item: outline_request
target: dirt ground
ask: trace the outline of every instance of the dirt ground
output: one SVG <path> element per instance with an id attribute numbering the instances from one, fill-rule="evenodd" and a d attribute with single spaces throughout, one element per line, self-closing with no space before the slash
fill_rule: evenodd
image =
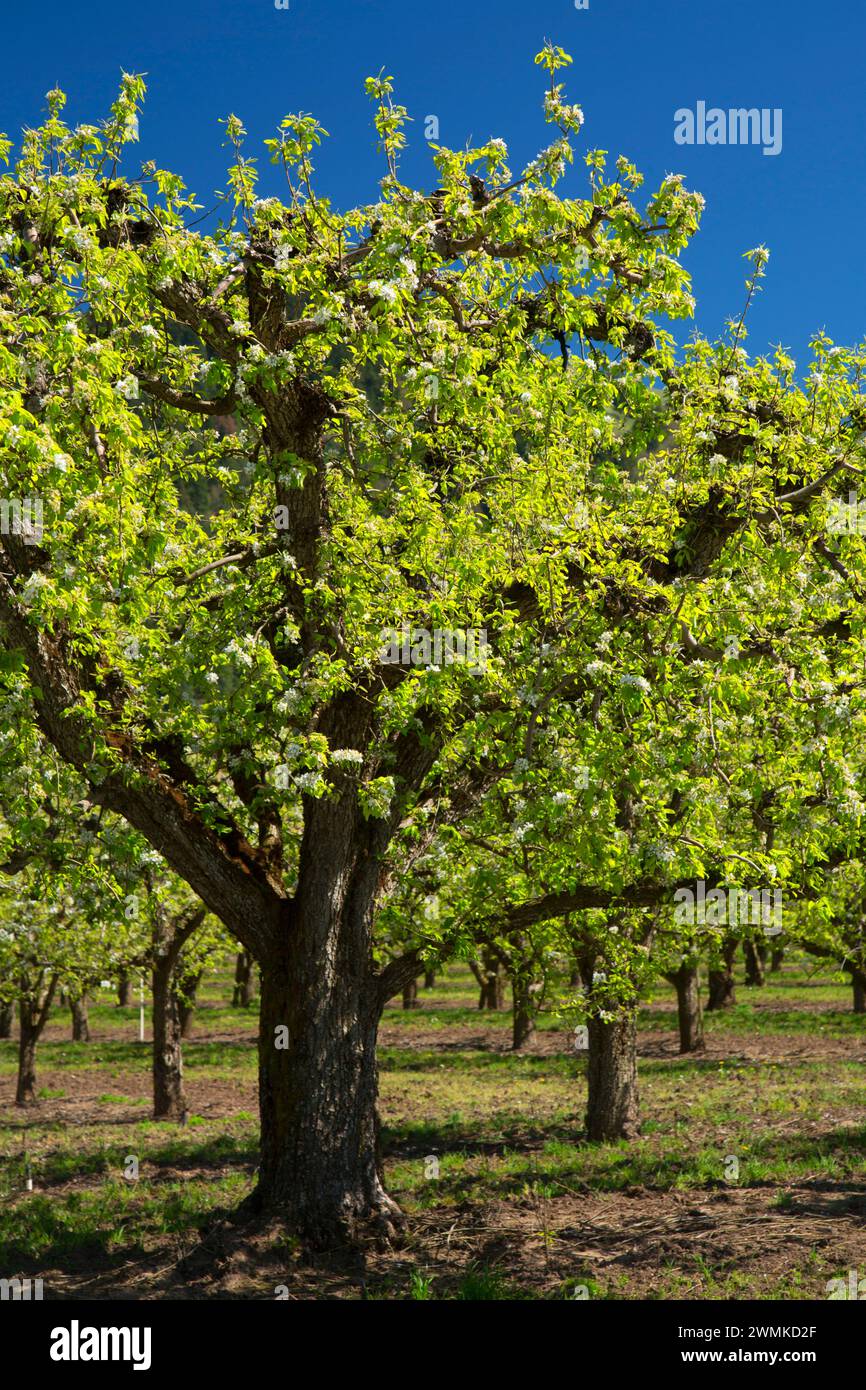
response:
<path id="1" fill-rule="evenodd" d="M 463 1203 L 445 1209 L 414 1213 L 406 1239 L 393 1250 L 370 1246 L 361 1262 L 345 1264 L 339 1256 L 300 1266 L 287 1259 L 277 1231 L 237 1231 L 228 1224 L 211 1236 L 207 1259 L 195 1260 L 196 1238 L 177 1238 L 123 1261 L 64 1261 L 64 1267 L 39 1270 L 56 1297 L 151 1298 L 274 1297 L 278 1286 L 287 1298 L 385 1296 L 375 1290 L 404 1287 L 413 1270 L 422 1269 L 439 1296 L 447 1293 L 467 1269 L 478 1265 L 502 1271 L 509 1285 L 542 1297 L 561 1297 L 602 1286 L 610 1293 L 623 1275 L 623 1297 L 658 1297 L 660 1282 L 679 1297 L 707 1296 L 706 1269 L 712 1267 L 714 1283 L 728 1270 L 757 1289 L 775 1289 L 811 1260 L 818 1273 L 863 1266 L 866 1249 L 866 1183 L 830 1183 L 818 1177 L 786 1188 L 781 1210 L 778 1187 L 689 1192 L 563 1190 L 554 1196 Z M 119 1133 L 146 1118 L 151 1088 L 148 1072 L 113 1070 L 109 1083 L 103 1071 L 41 1070 L 41 1086 L 66 1092 L 63 1098 L 41 1100 L 19 1123 L 60 1126 L 69 1134 L 92 1125 L 113 1126 Z M 728 1040 L 709 1038 L 705 1058 L 761 1064 L 819 1056 L 866 1060 L 864 1042 L 829 1038 L 798 1039 L 772 1034 L 740 1040 L 733 1055 Z M 191 1111 L 210 1121 L 257 1109 L 256 1084 L 248 1075 L 234 1081 L 200 1080 L 192 1073 L 187 1085 Z M 508 1051 L 508 1035 L 501 1027 L 413 1029 L 412 1047 L 444 1054 L 457 1050 Z M 162 1165 L 152 1181 L 194 1183 L 218 1177 L 226 1168 Z M 641 1057 L 676 1060 L 675 1036 L 660 1031 L 641 1034 Z M 543 1031 L 530 1043 L 530 1054 L 557 1054 L 568 1048 L 568 1035 Z M 4 1077 L 0 1093 L 8 1124 L 16 1124 L 11 1081 Z M 383 1044 L 406 1043 L 403 1028 L 384 1026 Z M 65 1193 L 87 1187 L 91 1179 L 85 1176 L 56 1185 Z M 821 1123 L 800 1118 L 796 1126 L 799 1135 L 820 1131 Z M 128 1099 L 107 1104 L 100 1100 L 107 1088 Z M 178 1268 L 178 1261 L 192 1254 L 191 1264 Z"/>
<path id="2" fill-rule="evenodd" d="M 279 1229 L 236 1230 L 229 1222 L 217 1227 L 204 1242 L 178 1242 L 160 1252 L 109 1264 L 103 1269 L 47 1268 L 40 1272 L 57 1297 L 107 1298 L 274 1298 L 282 1288 L 287 1298 L 384 1296 L 388 1287 L 404 1289 L 412 1271 L 422 1267 L 440 1298 L 456 1287 L 467 1269 L 479 1265 L 504 1271 L 509 1287 L 539 1297 L 577 1296 L 603 1282 L 610 1297 L 620 1276 L 626 1276 L 621 1297 L 658 1298 L 660 1270 L 692 1269 L 692 1275 L 681 1275 L 665 1296 L 692 1298 L 717 1295 L 702 1268 L 733 1272 L 756 1293 L 773 1291 L 812 1261 L 816 1281 L 806 1296 L 819 1297 L 832 1270 L 863 1267 L 866 1184 L 829 1184 L 818 1181 L 789 1188 L 784 1212 L 773 1207 L 774 1190 L 721 1190 L 700 1195 L 642 1190 L 610 1194 L 566 1193 L 554 1198 L 489 1203 L 412 1216 L 411 1231 L 394 1249 L 371 1248 L 351 1261 L 327 1254 L 296 1264 L 282 1249 Z M 183 1173 L 188 1182 L 207 1175 L 194 1170 Z M 163 1178 L 176 1180 L 178 1172 L 166 1172 Z"/>

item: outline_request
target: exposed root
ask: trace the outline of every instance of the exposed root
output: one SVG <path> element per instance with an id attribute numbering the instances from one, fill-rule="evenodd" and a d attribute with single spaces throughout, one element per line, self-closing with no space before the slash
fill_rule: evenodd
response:
<path id="1" fill-rule="evenodd" d="M 364 1293 L 367 1255 L 392 1250 L 401 1243 L 405 1228 L 405 1215 L 382 1187 L 361 1214 L 340 1215 L 328 1220 L 301 1223 L 290 1215 L 266 1204 L 257 1188 L 234 1213 L 222 1216 L 203 1236 L 194 1249 L 178 1260 L 171 1272 L 168 1285 L 197 1291 L 207 1296 L 218 1296 L 220 1289 L 237 1289 L 254 1271 L 273 1270 L 275 1297 L 290 1297 L 287 1293 L 276 1293 L 302 1269 L 315 1269 L 341 1278 Z"/>

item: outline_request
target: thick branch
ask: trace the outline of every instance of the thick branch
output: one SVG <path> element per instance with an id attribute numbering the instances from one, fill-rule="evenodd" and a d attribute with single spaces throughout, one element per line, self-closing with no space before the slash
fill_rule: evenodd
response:
<path id="1" fill-rule="evenodd" d="M 107 724 L 95 731 L 82 714 L 81 692 L 94 686 L 65 654 L 62 639 L 34 629 L 7 579 L 0 574 L 0 616 L 9 644 L 24 651 L 35 692 L 35 712 L 41 731 L 69 764 L 90 780 L 92 800 L 125 817 L 153 845 L 246 948 L 259 956 L 279 929 L 285 896 L 257 853 L 236 828 L 220 834 L 205 825 L 182 788 L 160 768 L 158 762 L 137 748 L 130 734 Z M 107 774 L 93 766 L 98 737 L 104 741 L 112 761 Z"/>

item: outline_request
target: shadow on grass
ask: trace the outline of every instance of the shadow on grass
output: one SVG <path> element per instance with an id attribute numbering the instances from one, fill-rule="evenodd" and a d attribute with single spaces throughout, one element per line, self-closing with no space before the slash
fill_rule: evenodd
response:
<path id="1" fill-rule="evenodd" d="M 448 1056 L 447 1070 L 450 1075 L 475 1072 L 500 1071 L 510 1076 L 531 1075 L 558 1075 L 567 1076 L 580 1074 L 586 1059 L 564 1050 L 561 1054 L 520 1052 L 495 1049 L 482 1040 L 477 1046 L 473 1043 L 448 1044 L 432 1049 L 407 1049 L 391 1046 L 380 1047 L 378 1055 L 380 1072 L 441 1072 L 443 1065 L 443 1054 Z"/>
<path id="2" fill-rule="evenodd" d="M 386 1156 L 395 1168 L 395 1186 L 414 1195 L 422 1206 L 443 1201 L 487 1200 L 525 1193 L 528 1185 L 583 1194 L 639 1190 L 733 1190 L 775 1188 L 787 1183 L 816 1192 L 815 1203 L 794 1202 L 790 1210 L 820 1210 L 827 1215 L 866 1214 L 866 1129 L 838 1129 L 821 1136 L 764 1136 L 739 1153 L 741 1174 L 737 1183 L 725 1182 L 723 1146 L 690 1152 L 685 1141 L 657 1134 L 628 1143 L 589 1144 L 575 1116 L 534 1128 L 516 1121 L 500 1126 L 500 1137 L 479 1143 L 465 1126 L 403 1126 L 401 1141 L 394 1131 L 386 1132 Z M 424 1181 L 425 1161 L 432 1154 L 440 1160 L 440 1177 L 435 1181 Z M 481 1167 L 477 1160 L 497 1160 Z"/>
<path id="3" fill-rule="evenodd" d="M 16 1209 L 0 1210 L 0 1267 L 29 1275 L 55 1269 L 68 1276 L 89 1272 L 104 1282 L 115 1268 L 166 1256 L 154 1248 L 155 1239 L 173 1237 L 175 1255 L 179 1254 L 178 1243 L 189 1237 L 194 1244 L 216 1223 L 233 1217 L 246 1193 L 245 1186 L 238 1189 L 237 1201 L 227 1202 L 228 1194 L 220 1194 L 221 1200 L 192 1204 L 183 1190 L 162 1191 L 139 1199 L 135 1208 L 120 1209 L 116 1195 L 105 1189 L 98 1200 L 79 1204 L 74 1193 L 61 1200 L 39 1195 L 28 1200 L 26 1222 L 12 1224 Z"/>
<path id="4" fill-rule="evenodd" d="M 229 1166 L 244 1167 L 252 1171 L 258 1159 L 258 1134 L 242 1135 L 220 1134 L 199 1142 L 179 1136 L 142 1152 L 138 1156 L 141 1163 L 157 1169 L 167 1168 L 176 1173 L 214 1169 L 222 1170 Z M 101 1149 L 85 1152 L 57 1149 L 31 1157 L 31 1171 L 40 1190 L 55 1187 L 88 1177 L 118 1175 L 127 1155 L 120 1148 L 113 1154 Z M 25 1165 L 22 1160 L 6 1160 L 3 1166 L 3 1178 L 15 1186 L 18 1175 L 23 1192 Z"/>
<path id="5" fill-rule="evenodd" d="M 180 1137 L 138 1155 L 145 1173 L 136 1181 L 126 1181 L 120 1175 L 122 1159 L 116 1160 L 113 1171 L 104 1152 L 44 1155 L 33 1165 L 39 1187 L 50 1188 L 84 1178 L 100 1178 L 104 1180 L 82 1190 L 19 1192 L 0 1204 L 0 1269 L 34 1273 L 53 1266 L 71 1274 L 95 1264 L 104 1275 L 121 1263 L 146 1256 L 145 1241 L 155 1237 L 196 1235 L 235 1210 L 231 1200 L 236 1191 L 238 1204 L 248 1185 L 258 1158 L 257 1136 L 217 1135 L 201 1144 Z M 185 1173 L 196 1174 L 197 1182 L 181 1176 Z"/>

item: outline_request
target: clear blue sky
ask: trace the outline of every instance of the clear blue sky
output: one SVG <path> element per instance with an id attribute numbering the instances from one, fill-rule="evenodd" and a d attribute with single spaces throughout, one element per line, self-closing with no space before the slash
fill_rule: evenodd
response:
<path id="1" fill-rule="evenodd" d="M 148 73 L 149 97 L 141 127 L 140 154 L 180 173 L 208 206 L 226 164 L 217 118 L 233 111 L 245 121 L 254 146 L 288 111 L 312 111 L 332 135 L 318 163 L 323 187 L 342 206 L 373 199 L 381 167 L 362 79 L 383 67 L 396 78 L 397 95 L 415 119 L 403 168 L 407 179 L 432 188 L 435 178 L 423 137 L 424 116 L 437 114 L 443 142 L 457 146 L 496 135 L 508 141 L 513 169 L 548 141 L 541 115 L 543 75 L 531 62 L 546 36 L 573 54 L 566 90 L 585 110 L 584 145 L 626 154 L 646 173 L 648 191 L 667 172 L 681 172 L 708 200 L 703 226 L 687 257 L 698 301 L 697 326 L 712 336 L 741 308 L 745 250 L 763 242 L 772 253 L 763 293 L 751 317 L 749 345 L 756 352 L 780 340 L 802 360 L 810 334 L 823 327 L 839 343 L 866 338 L 866 181 L 864 173 L 866 15 L 859 0 L 715 0 L 590 0 L 589 10 L 576 11 L 573 0 L 290 0 L 289 10 L 276 10 L 272 0 L 65 0 L 43 0 L 4 16 L 3 84 L 0 88 L 0 128 L 12 135 L 41 117 L 45 92 L 57 83 L 67 92 L 72 123 L 104 116 L 122 69 Z M 783 146 L 777 157 L 765 156 L 759 146 L 681 146 L 674 144 L 674 111 L 701 101 L 709 106 L 782 108 Z M 277 191 L 276 176 L 263 158 L 262 192 Z M 583 169 L 577 162 L 566 188 L 583 195 Z"/>

